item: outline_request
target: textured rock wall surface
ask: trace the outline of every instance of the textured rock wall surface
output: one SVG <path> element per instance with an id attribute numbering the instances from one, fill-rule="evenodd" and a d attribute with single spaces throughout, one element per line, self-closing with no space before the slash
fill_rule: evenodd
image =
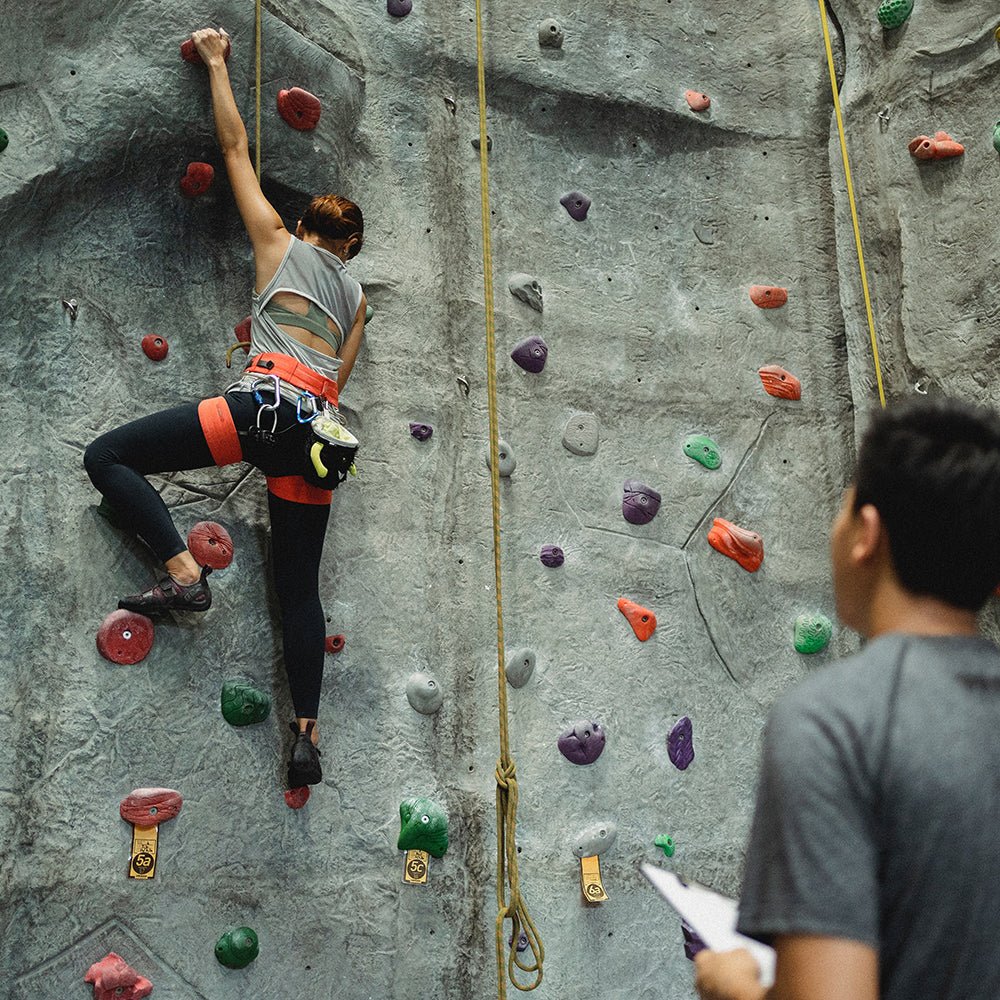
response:
<path id="1" fill-rule="evenodd" d="M 340 189 L 366 209 L 367 248 L 352 266 L 376 311 L 344 404 L 363 445 L 359 477 L 336 494 L 322 572 L 329 631 L 347 634 L 347 650 L 328 661 L 322 710 L 325 779 L 303 811 L 289 811 L 280 795 L 289 705 L 268 577 L 264 482 L 243 466 L 155 477 L 183 532 L 202 518 L 224 522 L 237 543 L 234 565 L 215 577 L 217 605 L 201 620 L 158 623 L 153 652 L 137 666 L 113 666 L 96 654 L 94 632 L 119 595 L 146 584 L 149 556 L 96 515 L 81 450 L 101 430 L 156 409 L 218 392 L 228 381 L 221 357 L 248 305 L 250 256 L 213 137 L 204 72 L 179 60 L 178 44 L 195 25 L 223 23 L 235 40 L 230 68 L 239 106 L 253 129 L 253 4 L 62 1 L 17 6 L 5 0 L 0 41 L 0 124 L 11 138 L 0 159 L 2 329 L 13 402 L 0 444 L 4 652 L 0 689 L 0 994 L 84 998 L 86 967 L 113 949 L 154 982 L 157 998 L 484 998 L 494 994 L 494 769 L 497 729 L 479 205 L 473 6 L 419 0 L 407 19 L 390 18 L 380 3 L 267 0 L 264 15 L 264 186 L 290 225 L 311 193 Z M 542 997 L 683 998 L 693 996 L 678 923 L 636 872 L 662 832 L 679 845 L 669 865 L 730 893 L 738 888 L 762 723 L 776 695 L 853 643 L 845 633 L 811 660 L 792 649 L 791 624 L 800 611 L 832 611 L 825 533 L 851 465 L 856 421 L 874 406 L 873 375 L 815 4 L 676 0 L 542 7 L 516 1 L 486 6 L 501 431 L 516 453 L 517 472 L 502 484 L 507 648 L 533 647 L 539 663 L 527 687 L 510 691 L 512 739 L 521 787 L 518 840 L 523 891 L 547 947 Z M 869 4 L 837 3 L 847 45 L 836 44 L 888 384 L 894 396 L 922 387 L 990 398 L 996 357 L 994 116 L 987 95 L 997 58 L 991 4 L 921 0 L 908 26 L 884 36 Z M 402 886 L 398 802 L 417 793 L 439 799 L 451 812 L 452 846 L 423 890 Z M 177 787 L 186 806 L 163 830 L 156 880 L 126 880 L 130 833 L 116 806 L 134 786 Z M 618 840 L 602 861 L 610 902 L 585 908 L 573 848 L 580 829 L 605 818 L 617 822 Z M 219 687 L 236 675 L 274 693 L 275 711 L 262 726 L 232 730 L 218 714 Z M 767 557 L 753 576 L 709 548 L 704 536 L 717 515 L 762 533 Z M 578 768 L 558 755 L 558 732 L 582 717 L 606 726 L 608 747 L 596 764 Z M 325 110 L 315 133 L 293 132 L 275 114 L 276 91 L 296 85 L 321 96 Z M 214 962 L 216 937 L 243 923 L 259 932 L 261 957 L 238 973 Z M 911 137 L 940 128 L 970 146 L 962 160 L 917 165 L 905 151 Z M 634 527 L 621 518 L 622 483 L 632 477 L 661 491 L 664 505 L 652 524 Z M 409 673 L 431 670 L 446 692 L 437 716 L 416 715 L 404 697 Z M 567 419 L 591 411 L 601 424 L 597 454 L 574 456 L 560 442 Z M 668 762 L 665 734 L 682 714 L 693 719 L 696 761 L 683 773 Z M 766 396 L 756 373 L 777 363 L 802 379 L 800 403 Z M 622 595 L 656 611 L 660 628 L 641 645 L 615 606 Z M 181 197 L 177 182 L 193 159 L 216 165 L 215 187 L 196 201 Z M 506 355 L 532 333 L 551 349 L 544 373 L 526 375 Z M 684 437 L 697 431 L 719 442 L 724 464 L 710 472 L 682 454 Z M 537 276 L 545 299 L 541 315 L 505 290 L 513 272 Z M 789 287 L 788 306 L 763 312 L 746 294 L 755 282 Z M 539 48 L 536 24 L 551 15 L 564 25 L 562 50 Z M 558 199 L 575 188 L 594 200 L 585 222 L 572 221 Z M 148 331 L 169 339 L 169 358 L 156 365 L 138 347 Z M 537 557 L 546 542 L 565 548 L 566 565 L 550 570 Z M 692 113 L 682 95 L 688 87 L 712 96 L 709 112 Z M 431 441 L 413 440 L 408 421 L 434 425 Z M 78 300 L 75 323 L 59 301 Z"/>

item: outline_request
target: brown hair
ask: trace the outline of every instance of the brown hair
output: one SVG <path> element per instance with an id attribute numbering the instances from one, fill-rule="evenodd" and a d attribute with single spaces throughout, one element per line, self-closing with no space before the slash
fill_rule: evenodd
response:
<path id="1" fill-rule="evenodd" d="M 355 257 L 362 247 L 364 224 L 362 211 L 357 205 L 343 196 L 328 194 L 313 198 L 300 219 L 303 229 L 327 240 L 350 240 L 353 236 L 355 240 L 348 252 L 348 259 Z"/>

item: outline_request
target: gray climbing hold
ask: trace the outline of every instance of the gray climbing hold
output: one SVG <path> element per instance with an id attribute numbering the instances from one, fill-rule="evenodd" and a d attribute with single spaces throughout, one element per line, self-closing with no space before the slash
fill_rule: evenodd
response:
<path id="1" fill-rule="evenodd" d="M 406 696 L 412 708 L 419 713 L 426 715 L 431 715 L 435 713 L 441 708 L 443 701 L 443 692 L 439 683 L 433 676 L 425 672 L 414 672 L 408 679 L 406 685 Z"/>
<path id="2" fill-rule="evenodd" d="M 472 147 L 478 152 L 481 147 L 481 141 L 479 135 L 471 140 Z M 487 151 L 488 153 L 492 151 L 492 137 L 487 133 Z"/>
<path id="3" fill-rule="evenodd" d="M 529 373 L 538 374 L 544 369 L 547 360 L 548 348 L 543 339 L 535 334 L 516 344 L 511 353 L 511 357 L 518 366 Z"/>
<path id="4" fill-rule="evenodd" d="M 499 475 L 505 478 L 511 476 L 516 467 L 516 460 L 509 444 L 501 438 L 498 442 L 499 462 Z M 486 462 L 487 468 L 491 469 L 490 454 L 489 448 L 487 448 L 486 457 Z"/>
<path id="5" fill-rule="evenodd" d="M 612 821 L 607 821 L 592 824 L 580 833 L 574 843 L 573 854 L 578 858 L 599 856 L 611 847 L 617 837 L 617 825 Z"/>
<path id="6" fill-rule="evenodd" d="M 508 289 L 515 297 L 529 305 L 533 309 L 539 313 L 543 312 L 543 304 L 542 289 L 538 279 L 530 275 L 522 273 L 515 273 L 508 278 Z"/>
<path id="7" fill-rule="evenodd" d="M 546 18 L 538 24 L 538 35 L 539 45 L 544 48 L 561 48 L 564 40 L 564 34 L 558 22 L 552 18 Z"/>
<path id="8" fill-rule="evenodd" d="M 581 456 L 589 456 L 595 454 L 598 448 L 599 440 L 599 424 L 596 415 L 589 413 L 577 413 L 570 417 L 565 426 L 562 442 L 565 448 L 574 454 Z"/>
<path id="9" fill-rule="evenodd" d="M 699 242 L 709 246 L 714 245 L 715 239 L 715 229 L 710 225 L 695 223 L 693 226 L 694 233 Z"/>
<path id="10" fill-rule="evenodd" d="M 522 688 L 528 682 L 532 675 L 535 667 L 535 655 L 533 651 L 525 647 L 515 652 L 508 661 L 505 668 L 505 673 L 507 681 L 514 689 Z"/>
<path id="11" fill-rule="evenodd" d="M 588 212 L 592 202 L 590 198 L 578 191 L 572 191 L 561 197 L 560 202 L 574 220 L 579 221 L 584 221 L 587 217 Z"/>

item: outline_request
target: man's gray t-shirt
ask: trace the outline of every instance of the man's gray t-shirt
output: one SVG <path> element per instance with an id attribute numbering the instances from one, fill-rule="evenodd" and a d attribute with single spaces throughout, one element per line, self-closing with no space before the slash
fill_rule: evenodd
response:
<path id="1" fill-rule="evenodd" d="M 890 633 L 871 642 L 860 654 L 821 670 L 781 698 L 768 719 L 755 814 L 748 849 L 738 927 L 745 934 L 768 941 L 783 933 L 829 935 L 863 942 L 879 949 L 881 1000 L 998 1000 L 1000 996 L 1000 650 L 981 637 L 923 637 Z"/>

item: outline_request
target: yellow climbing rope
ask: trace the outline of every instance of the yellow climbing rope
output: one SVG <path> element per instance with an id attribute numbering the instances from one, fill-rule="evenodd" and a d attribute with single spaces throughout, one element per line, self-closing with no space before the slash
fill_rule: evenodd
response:
<path id="1" fill-rule="evenodd" d="M 481 201 L 483 243 L 484 287 L 493 533 L 497 626 L 497 650 L 500 753 L 496 768 L 497 890 L 496 946 L 498 998 L 505 1000 L 507 977 L 519 991 L 531 991 L 541 983 L 544 949 L 541 939 L 521 897 L 516 846 L 516 820 L 518 792 L 515 764 L 510 754 L 505 665 L 501 573 L 498 422 L 496 380 L 496 355 L 487 150 L 485 66 L 481 0 L 476 0 L 476 29 L 479 113 Z M 523 961 L 516 948 L 523 931 L 534 962 L 528 964 Z M 505 963 L 504 921 L 511 920 L 511 939 Z M 521 984 L 516 977 L 515 966 L 524 972 L 535 974 L 531 983 Z"/>
<path id="2" fill-rule="evenodd" d="M 255 0 L 255 170 L 257 179 L 259 184 L 261 177 L 261 90 L 262 36 L 262 0 Z"/>
<path id="3" fill-rule="evenodd" d="M 867 279 L 859 220 L 853 184 L 835 69 L 832 45 L 829 31 L 826 5 L 825 0 L 819 0 L 819 5 L 837 123 L 844 167 L 847 192 L 850 204 L 862 286 L 871 341 L 879 397 L 882 408 L 886 407 L 886 402 L 870 293 Z"/>

